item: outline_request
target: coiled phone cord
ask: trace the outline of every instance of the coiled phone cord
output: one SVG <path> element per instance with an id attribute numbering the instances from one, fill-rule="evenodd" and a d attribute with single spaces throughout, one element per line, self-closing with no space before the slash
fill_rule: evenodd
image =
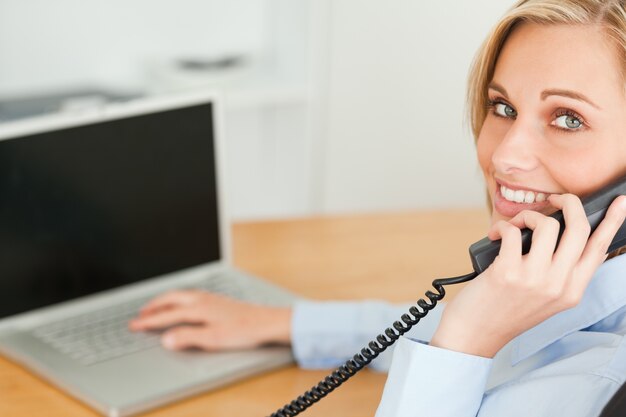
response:
<path id="1" fill-rule="evenodd" d="M 401 317 L 401 321 L 395 321 L 392 327 L 385 329 L 384 334 L 380 334 L 358 353 L 344 363 L 309 390 L 270 415 L 270 417 L 292 417 L 299 414 L 327 395 L 361 370 L 382 353 L 398 339 L 407 332 L 432 310 L 445 295 L 444 286 L 462 283 L 473 279 L 478 275 L 475 271 L 471 273 L 456 277 L 440 279 L 436 279 L 431 283 L 437 292 L 428 291 L 424 294 L 430 302 L 426 301 L 422 298 L 417 301 L 417 305 L 409 308 L 409 314 L 405 313 Z"/>

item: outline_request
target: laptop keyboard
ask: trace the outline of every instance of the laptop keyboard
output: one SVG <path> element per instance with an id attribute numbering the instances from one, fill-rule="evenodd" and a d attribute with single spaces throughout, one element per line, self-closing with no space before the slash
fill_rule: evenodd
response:
<path id="1" fill-rule="evenodd" d="M 160 334 L 155 332 L 132 332 L 128 330 L 128 323 L 131 318 L 136 317 L 140 308 L 153 297 L 144 297 L 57 321 L 35 328 L 32 333 L 37 338 L 64 354 L 85 365 L 91 365 L 111 359 L 123 356 L 153 347 L 160 344 Z M 236 298 L 241 295 L 241 289 L 226 275 L 213 275 L 213 276 L 193 287 L 231 296 Z"/>

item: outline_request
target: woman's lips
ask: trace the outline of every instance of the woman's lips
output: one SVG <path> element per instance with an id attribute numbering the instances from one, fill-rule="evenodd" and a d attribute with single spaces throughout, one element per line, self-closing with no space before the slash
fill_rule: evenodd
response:
<path id="1" fill-rule="evenodd" d="M 545 201 L 529 203 L 520 203 L 508 200 L 501 194 L 501 184 L 496 182 L 496 188 L 494 196 L 494 209 L 502 216 L 511 218 L 513 217 L 523 210 L 544 211 L 551 206 L 549 202 Z"/>

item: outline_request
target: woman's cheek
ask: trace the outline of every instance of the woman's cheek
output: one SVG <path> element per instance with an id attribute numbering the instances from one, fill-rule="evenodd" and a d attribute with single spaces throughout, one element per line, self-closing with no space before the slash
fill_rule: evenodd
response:
<path id="1" fill-rule="evenodd" d="M 593 150 L 584 152 L 560 152 L 557 150 L 545 153 L 550 157 L 543 160 L 543 165 L 549 169 L 549 175 L 555 183 L 555 187 L 560 188 L 563 193 L 571 193 L 582 197 L 587 195 L 609 183 L 612 178 L 616 177 L 618 170 L 611 164 L 610 155 L 594 155 Z M 589 175 L 589 173 L 594 173 L 594 175 Z"/>

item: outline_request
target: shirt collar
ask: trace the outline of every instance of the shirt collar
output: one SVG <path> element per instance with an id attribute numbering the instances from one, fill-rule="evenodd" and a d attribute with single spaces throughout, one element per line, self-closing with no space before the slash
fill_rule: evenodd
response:
<path id="1" fill-rule="evenodd" d="M 580 303 L 575 307 L 557 314 L 523 333 L 512 341 L 511 362 L 513 366 L 567 335 L 595 324 L 615 312 L 626 304 L 626 276 L 626 255 L 621 255 L 604 262 L 598 269 L 586 290 Z"/>

